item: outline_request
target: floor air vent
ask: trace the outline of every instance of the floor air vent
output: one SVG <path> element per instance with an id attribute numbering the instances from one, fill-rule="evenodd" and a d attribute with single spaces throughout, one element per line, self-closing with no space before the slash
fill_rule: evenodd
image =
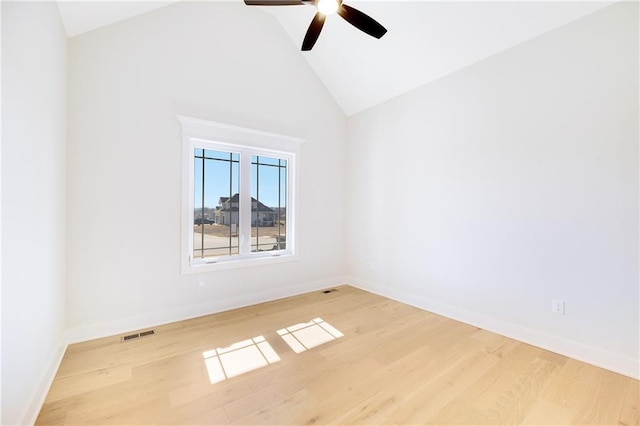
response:
<path id="1" fill-rule="evenodd" d="M 136 339 L 140 337 L 139 333 L 135 333 L 135 334 L 128 335 L 121 338 L 121 341 L 124 342 L 131 340 Z"/>
<path id="2" fill-rule="evenodd" d="M 148 330 L 138 333 L 131 334 L 129 335 L 123 336 L 122 335 L 121 342 L 125 342 L 137 339 L 144 337 L 155 335 L 155 330 Z"/>

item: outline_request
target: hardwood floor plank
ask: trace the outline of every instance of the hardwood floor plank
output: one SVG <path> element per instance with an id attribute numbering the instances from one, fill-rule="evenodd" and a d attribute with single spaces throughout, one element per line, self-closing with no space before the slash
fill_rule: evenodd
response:
<path id="1" fill-rule="evenodd" d="M 479 351 L 469 351 L 463 356 L 455 357 L 447 371 L 432 381 L 427 381 L 408 391 L 407 403 L 399 406 L 391 416 L 398 424 L 430 424 L 437 414 L 451 401 L 460 395 L 476 381 L 499 362 L 499 358 L 487 355 Z"/>
<path id="2" fill-rule="evenodd" d="M 523 419 L 522 424 L 525 425 L 537 426 L 544 425 L 570 425 L 574 414 L 569 410 L 547 401 L 538 398 L 529 411 L 528 415 Z"/>
<path id="3" fill-rule="evenodd" d="M 459 398 L 454 398 L 448 402 L 444 408 L 438 412 L 436 416 L 431 419 L 428 424 L 443 425 L 482 425 L 487 424 L 485 420 L 487 414 L 469 404 L 465 401 Z"/>
<path id="4" fill-rule="evenodd" d="M 62 377 L 54 381 L 47 397 L 47 401 L 51 402 L 66 399 L 115 384 L 125 382 L 132 379 L 132 367 L 126 364 L 121 366 L 116 366 L 96 369 L 85 373 Z"/>
<path id="5" fill-rule="evenodd" d="M 185 386 L 179 386 L 169 392 L 169 403 L 171 407 L 179 407 L 206 404 L 209 408 L 216 408 L 236 400 L 244 398 L 252 394 L 253 392 L 246 380 L 236 380 L 227 382 L 212 384 L 207 380 L 205 381 L 197 381 Z"/>
<path id="6" fill-rule="evenodd" d="M 629 382 L 628 385 L 627 392 L 620 417 L 619 422 L 620 426 L 640 425 L 640 383 L 636 381 L 634 382 Z"/>
<path id="7" fill-rule="evenodd" d="M 522 423 L 535 403 L 541 390 L 546 382 L 558 367 L 554 364 L 540 358 L 536 358 L 527 368 L 515 374 L 512 379 L 512 382 L 508 389 L 500 394 L 495 394 L 495 401 L 486 409 L 487 413 L 487 423 L 492 424 L 518 424 Z"/>
<path id="8" fill-rule="evenodd" d="M 185 416 L 183 421 L 178 422 L 174 422 L 174 424 L 202 425 L 224 425 L 229 424 L 229 422 L 225 412 L 222 407 L 219 407 L 200 413 L 196 416 Z"/>
<path id="9" fill-rule="evenodd" d="M 572 421 L 575 424 L 592 425 L 617 424 L 622 414 L 623 405 L 626 396 L 628 381 L 626 377 L 601 369 L 597 369 L 596 380 L 590 383 L 588 397 L 583 403 L 581 408 Z"/>

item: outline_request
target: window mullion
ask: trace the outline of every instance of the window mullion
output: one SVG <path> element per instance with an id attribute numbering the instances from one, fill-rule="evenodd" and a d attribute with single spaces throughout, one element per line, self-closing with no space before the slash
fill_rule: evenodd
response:
<path id="1" fill-rule="evenodd" d="M 205 173 L 206 167 L 205 156 L 205 152 L 203 148 L 202 153 L 202 170 L 201 183 L 202 187 L 201 200 L 201 227 L 200 225 L 201 233 L 201 247 L 200 256 L 203 260 L 205 251 L 204 249 L 205 243 L 205 232 L 204 219 L 205 197 Z"/>
<path id="2" fill-rule="evenodd" d="M 193 241 L 194 239 L 193 227 L 195 214 L 194 212 L 196 200 L 195 201 L 194 164 L 194 144 L 192 138 L 183 138 L 183 142 L 187 141 L 184 145 L 188 148 L 183 152 L 183 161 L 187 161 L 188 167 L 188 199 L 187 203 L 188 207 L 187 218 L 187 235 L 186 239 L 187 245 L 187 257 L 186 264 L 190 265 L 195 258 L 195 253 Z"/>
<path id="3" fill-rule="evenodd" d="M 251 154 L 243 150 L 240 154 L 240 172 L 239 195 L 240 200 L 239 213 L 240 228 L 239 251 L 241 256 L 249 255 L 251 251 L 251 165 Z"/>
<path id="4" fill-rule="evenodd" d="M 295 183 L 293 180 L 293 176 L 295 176 L 296 170 L 296 163 L 293 156 L 287 156 L 287 167 L 285 171 L 285 180 L 286 184 L 285 191 L 286 195 L 285 206 L 285 215 L 286 219 L 285 226 L 286 249 L 290 251 L 296 250 L 294 237 L 295 215 L 295 211 L 297 199 L 295 193 Z"/>

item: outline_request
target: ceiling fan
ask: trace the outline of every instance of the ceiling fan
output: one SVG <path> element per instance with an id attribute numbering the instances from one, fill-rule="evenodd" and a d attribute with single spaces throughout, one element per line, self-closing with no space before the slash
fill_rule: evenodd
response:
<path id="1" fill-rule="evenodd" d="M 302 51 L 308 51 L 312 49 L 318 38 L 323 27 L 326 16 L 335 13 L 339 15 L 355 27 L 368 34 L 379 39 L 388 31 L 382 25 L 372 18 L 358 10 L 342 3 L 342 0 L 244 0 L 246 5 L 257 6 L 278 6 L 301 5 L 312 5 L 316 7 L 317 11 L 307 31 L 302 44 Z"/>

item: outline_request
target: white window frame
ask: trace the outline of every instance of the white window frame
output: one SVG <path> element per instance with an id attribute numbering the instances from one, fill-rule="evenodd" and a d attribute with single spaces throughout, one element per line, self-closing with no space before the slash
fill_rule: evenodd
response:
<path id="1" fill-rule="evenodd" d="M 298 138 L 271 133 L 184 116 L 178 116 L 182 129 L 182 227 L 181 250 L 181 269 L 183 274 L 197 273 L 292 261 L 297 260 L 296 216 L 297 204 L 297 170 L 301 145 L 304 141 Z M 203 259 L 193 259 L 194 187 L 194 152 L 195 148 L 200 148 L 240 153 L 239 181 L 240 207 L 239 250 L 241 254 Z M 275 157 L 287 160 L 287 194 L 286 249 L 264 252 L 251 252 L 251 155 Z"/>

